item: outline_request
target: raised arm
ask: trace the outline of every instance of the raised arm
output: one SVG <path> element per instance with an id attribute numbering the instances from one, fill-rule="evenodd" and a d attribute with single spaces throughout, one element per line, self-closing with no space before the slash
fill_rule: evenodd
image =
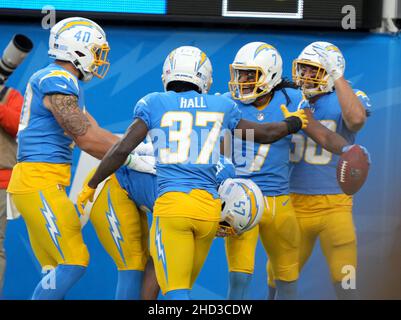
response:
<path id="1" fill-rule="evenodd" d="M 344 77 L 341 77 L 335 81 L 335 87 L 338 99 L 341 107 L 343 119 L 347 127 L 351 131 L 356 132 L 360 130 L 363 126 L 366 120 L 367 116 L 366 110 L 361 102 L 349 84 Z"/>
<path id="2" fill-rule="evenodd" d="M 318 144 L 322 146 L 325 149 L 333 153 L 341 155 L 344 146 L 348 145 L 347 141 L 340 135 L 332 131 L 327 128 L 314 118 L 312 112 L 308 109 L 304 109 L 306 114 L 308 118 L 308 124 L 307 128 L 303 129 L 306 134 Z"/>
<path id="3" fill-rule="evenodd" d="M 342 116 L 347 127 L 350 131 L 357 132 L 362 128 L 366 120 L 367 114 L 365 109 L 361 102 L 358 98 L 349 84 L 344 77 L 345 61 L 343 55 L 338 51 L 333 51 L 330 53 L 324 48 L 318 45 L 313 46 L 314 50 L 318 55 L 322 66 L 333 80 L 336 92 L 342 111 Z"/>
<path id="4" fill-rule="evenodd" d="M 95 120 L 88 114 L 86 114 L 78 107 L 78 99 L 75 95 L 54 94 L 50 95 L 46 95 L 44 99 L 44 104 L 52 113 L 59 124 L 81 149 L 93 156 L 101 160 L 106 153 L 119 139 L 119 138 L 110 132 L 99 127 Z"/>

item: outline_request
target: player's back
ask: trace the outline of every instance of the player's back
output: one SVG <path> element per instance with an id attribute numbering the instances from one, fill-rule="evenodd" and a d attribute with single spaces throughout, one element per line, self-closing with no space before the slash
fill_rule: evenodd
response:
<path id="1" fill-rule="evenodd" d="M 302 131 L 293 135 L 293 149 L 291 153 L 291 161 L 293 165 L 290 181 L 290 190 L 292 193 L 307 194 L 343 194 L 337 182 L 336 171 L 339 156 L 331 153 L 315 143 L 312 139 L 307 137 L 305 133 Z M 330 130 L 338 133 L 350 144 L 355 143 L 356 133 L 348 129 L 342 117 L 342 111 L 336 93 L 334 92 L 325 95 L 318 99 L 313 105 L 305 101 L 303 107 L 308 108 L 312 111 L 314 118 L 319 121 Z M 364 107 L 369 111 L 370 107 L 369 98 L 361 90 L 354 90 Z"/>
<path id="2" fill-rule="evenodd" d="M 198 93 L 194 91 L 179 92 L 169 91 L 164 93 L 153 93 L 140 100 L 135 109 L 135 117 L 139 117 L 147 124 L 158 159 L 157 164 L 159 196 L 169 191 L 188 192 L 194 189 L 205 190 L 217 198 L 217 187 L 214 167 L 219 158 L 219 147 L 222 130 L 226 129 L 233 130 L 237 125 L 240 119 L 240 114 L 235 103 L 224 97 Z"/>

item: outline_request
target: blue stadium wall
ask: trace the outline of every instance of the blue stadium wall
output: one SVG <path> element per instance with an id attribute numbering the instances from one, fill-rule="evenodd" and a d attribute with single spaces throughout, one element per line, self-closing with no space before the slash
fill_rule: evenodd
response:
<path id="1" fill-rule="evenodd" d="M 399 275 L 401 268 L 397 255 L 401 251 L 398 236 L 401 232 L 401 129 L 401 40 L 399 36 L 395 36 L 361 33 L 339 33 L 274 31 L 224 30 L 105 26 L 111 48 L 111 67 L 106 79 L 100 80 L 96 79 L 84 86 L 87 108 L 103 127 L 117 133 L 123 133 L 131 121 L 133 107 L 138 99 L 150 92 L 163 90 L 160 76 L 164 59 L 171 50 L 182 45 L 193 45 L 202 48 L 211 59 L 214 70 L 214 82 L 211 92 L 226 92 L 229 75 L 228 66 L 238 49 L 247 42 L 262 41 L 272 44 L 280 51 L 284 61 L 284 75 L 291 78 L 291 62 L 308 43 L 318 40 L 331 41 L 342 49 L 347 62 L 346 75 L 355 88 L 363 90 L 370 96 L 373 107 L 373 113 L 356 141 L 369 148 L 373 162 L 367 183 L 355 198 L 354 219 L 357 230 L 359 271 L 357 281 L 362 297 L 371 298 L 400 298 L 400 292 L 396 285 L 401 282 Z M 8 223 L 6 238 L 7 268 L 3 295 L 4 299 L 29 299 L 41 275 L 40 268 L 31 250 L 23 220 L 19 219 Z M 67 299 L 113 299 L 117 273 L 112 261 L 101 247 L 92 227 L 88 225 L 83 232 L 91 257 L 90 265 L 85 275 L 68 295 Z M 47 50 L 49 30 L 42 30 L 38 24 L 0 24 L 0 48 L 4 48 L 14 32 L 28 35 L 35 44 L 34 50 L 9 80 L 9 84 L 23 91 L 31 74 L 48 63 Z M 224 299 L 227 290 L 228 276 L 223 241 L 218 238 L 214 243 L 203 269 L 194 287 L 192 298 L 197 299 Z M 334 299 L 334 292 L 330 284 L 330 276 L 323 256 L 318 245 L 301 275 L 299 295 L 301 299 Z M 266 294 L 266 256 L 260 243 L 256 253 L 256 267 L 251 297 L 255 299 L 263 299 Z M 79 156 L 78 149 L 75 155 L 76 163 Z"/>

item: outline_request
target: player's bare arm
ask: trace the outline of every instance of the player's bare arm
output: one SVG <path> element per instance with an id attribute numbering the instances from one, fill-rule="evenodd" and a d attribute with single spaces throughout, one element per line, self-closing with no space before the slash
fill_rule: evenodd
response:
<path id="1" fill-rule="evenodd" d="M 263 123 L 263 124 L 241 119 L 238 124 L 236 129 L 240 129 L 235 131 L 235 135 L 244 140 L 248 139 L 247 138 L 247 130 L 253 130 L 254 134 L 254 140 L 259 143 L 265 144 L 269 144 L 274 142 L 284 137 L 289 134 L 288 128 L 286 123 L 282 122 L 274 123 Z"/>
<path id="2" fill-rule="evenodd" d="M 312 113 L 309 109 L 305 109 L 305 113 L 308 118 L 308 126 L 304 130 L 304 132 L 318 144 L 322 146 L 325 149 L 333 153 L 338 154 L 342 154 L 342 150 L 344 146 L 348 145 L 347 141 L 340 135 L 332 131 L 327 128 L 314 118 Z"/>
<path id="3" fill-rule="evenodd" d="M 242 139 L 246 140 L 247 136 L 246 134 L 247 130 L 254 130 L 254 140 L 259 143 L 266 144 L 273 143 L 289 134 L 297 133 L 301 128 L 305 128 L 308 124 L 308 120 L 303 110 L 298 111 L 293 113 L 289 113 L 287 109 L 285 109 L 287 113 L 285 116 L 285 120 L 281 122 L 271 123 L 258 123 L 241 119 L 238 124 L 236 128 L 241 130 L 235 130 L 235 134 Z"/>
<path id="4" fill-rule="evenodd" d="M 342 116 L 347 127 L 350 131 L 356 132 L 360 130 L 363 126 L 366 120 L 366 111 L 364 107 L 349 84 L 343 76 L 335 81 L 335 87 L 337 95 L 342 111 Z"/>
<path id="5" fill-rule="evenodd" d="M 74 95 L 52 94 L 54 95 L 47 95 L 44 99 L 44 104 L 52 113 L 59 124 L 81 149 L 95 157 L 101 159 L 114 143 L 118 142 L 118 137 L 113 135 L 112 133 L 99 127 L 94 119 L 87 113 L 85 114 L 79 107 L 78 102 L 78 98 Z"/>
<path id="6" fill-rule="evenodd" d="M 73 95 L 53 94 L 54 95 L 49 95 L 44 98 L 44 102 L 46 107 L 52 112 L 58 122 L 68 134 L 74 138 L 86 134 L 91 124 L 88 119 L 83 113 L 80 109 L 78 105 L 78 97 Z"/>
<path id="7" fill-rule="evenodd" d="M 148 131 L 147 126 L 143 120 L 137 119 L 130 125 L 123 137 L 114 145 L 110 149 L 103 158 L 94 175 L 90 181 L 88 182 L 88 186 L 94 189 L 96 188 L 98 184 L 112 174 L 123 165 L 127 158 L 130 153 L 144 140 Z"/>

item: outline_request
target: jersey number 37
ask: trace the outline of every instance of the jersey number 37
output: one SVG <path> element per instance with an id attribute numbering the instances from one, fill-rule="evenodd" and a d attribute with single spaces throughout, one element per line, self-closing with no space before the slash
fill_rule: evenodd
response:
<path id="1" fill-rule="evenodd" d="M 168 148 L 161 148 L 159 154 L 161 163 L 169 164 L 182 163 L 187 161 L 191 152 L 191 161 L 193 150 L 190 152 L 191 146 L 197 146 L 199 143 L 194 143 L 194 139 L 200 139 L 200 151 L 196 152 L 196 156 L 194 160 L 196 164 L 208 164 L 213 151 L 219 138 L 224 117 L 224 113 L 218 112 L 205 112 L 197 111 L 195 117 L 189 112 L 177 111 L 169 111 L 163 115 L 160 126 L 163 128 L 169 127 L 168 142 Z M 173 142 L 177 146 L 174 151 L 170 147 Z M 209 122 L 211 125 L 211 130 L 210 127 Z"/>

